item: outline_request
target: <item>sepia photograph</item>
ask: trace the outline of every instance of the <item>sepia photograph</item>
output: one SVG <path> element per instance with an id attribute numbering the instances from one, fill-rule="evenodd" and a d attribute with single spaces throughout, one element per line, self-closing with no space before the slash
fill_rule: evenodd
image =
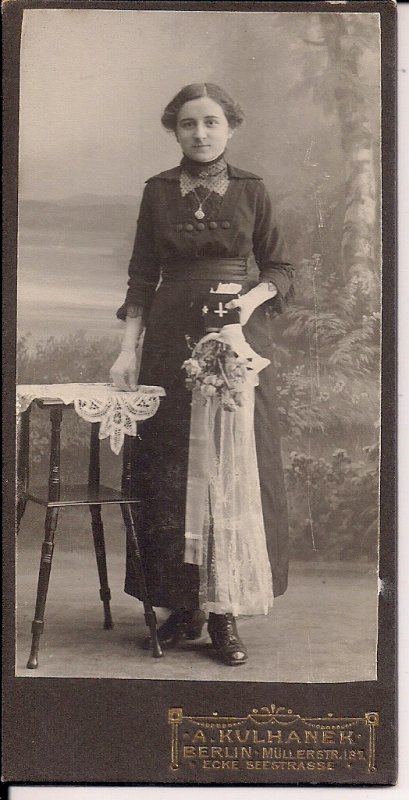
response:
<path id="1" fill-rule="evenodd" d="M 111 678 L 128 680 L 300 684 L 342 684 L 377 680 L 378 631 L 381 391 L 382 233 L 381 14 L 374 12 L 178 10 L 107 9 L 93 8 L 24 8 L 20 60 L 17 283 L 16 676 L 20 678 Z"/>

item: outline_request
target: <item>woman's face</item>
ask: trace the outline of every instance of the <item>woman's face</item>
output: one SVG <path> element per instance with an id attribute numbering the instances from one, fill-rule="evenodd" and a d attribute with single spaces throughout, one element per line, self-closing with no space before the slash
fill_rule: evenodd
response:
<path id="1" fill-rule="evenodd" d="M 233 132 L 230 128 L 223 109 L 217 102 L 206 96 L 186 102 L 181 108 L 178 114 L 175 134 L 184 154 L 192 160 L 205 163 L 216 158 L 224 152 L 228 139 L 231 138 Z"/>

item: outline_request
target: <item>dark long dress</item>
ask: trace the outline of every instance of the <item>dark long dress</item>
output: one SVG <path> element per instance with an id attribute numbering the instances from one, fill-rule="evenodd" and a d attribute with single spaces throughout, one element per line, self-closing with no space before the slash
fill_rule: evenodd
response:
<path id="1" fill-rule="evenodd" d="M 255 433 L 266 541 L 272 571 L 274 595 L 280 595 L 286 590 L 288 570 L 288 535 L 287 508 L 281 457 L 273 359 L 274 315 L 282 311 L 291 286 L 292 272 L 268 195 L 261 178 L 228 165 L 229 186 L 223 198 L 212 194 L 206 204 L 206 218 L 200 222 L 193 216 L 198 204 L 196 197 L 181 195 L 179 183 L 180 166 L 149 179 L 142 200 L 134 248 L 129 268 L 128 290 L 125 303 L 117 313 L 124 320 L 128 304 L 143 306 L 147 324 L 138 383 L 162 385 L 167 393 L 155 417 L 140 428 L 141 440 L 135 450 L 137 483 L 134 491 L 142 500 L 137 513 L 138 531 L 152 605 L 170 608 L 197 608 L 199 579 L 197 566 L 184 564 L 184 524 L 189 438 L 191 393 L 186 389 L 181 365 L 190 354 L 188 336 L 193 344 L 204 334 L 201 309 L 210 288 L 236 279 L 246 291 L 260 279 L 274 282 L 279 295 L 256 308 L 244 329 L 244 336 L 256 351 L 273 362 L 260 373 L 255 402 Z M 128 553 L 125 591 L 135 596 L 139 594 Z M 260 274 L 251 276 L 248 264 L 252 252 Z"/>

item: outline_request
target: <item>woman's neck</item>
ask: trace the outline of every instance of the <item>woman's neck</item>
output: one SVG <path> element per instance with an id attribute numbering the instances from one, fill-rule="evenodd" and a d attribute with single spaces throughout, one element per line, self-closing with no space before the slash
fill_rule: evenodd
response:
<path id="1" fill-rule="evenodd" d="M 191 174 L 196 176 L 200 173 L 206 173 L 207 169 L 211 169 L 215 165 L 220 163 L 220 165 L 224 164 L 224 157 L 225 153 L 223 152 L 216 158 L 210 161 L 204 162 L 195 161 L 189 158 L 185 154 L 183 157 L 181 163 L 182 168 Z"/>

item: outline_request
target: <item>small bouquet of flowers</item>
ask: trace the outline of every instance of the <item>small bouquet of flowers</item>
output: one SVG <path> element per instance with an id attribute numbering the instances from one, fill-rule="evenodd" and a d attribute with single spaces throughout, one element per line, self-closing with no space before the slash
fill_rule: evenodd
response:
<path id="1" fill-rule="evenodd" d="M 187 388 L 198 391 L 203 398 L 204 404 L 210 397 L 216 397 L 223 409 L 234 411 L 243 404 L 242 396 L 247 376 L 248 360 L 237 355 L 229 344 L 216 338 L 210 334 L 202 339 L 192 350 L 192 356 L 183 363 L 182 368 L 187 372 L 186 383 Z"/>
<path id="2" fill-rule="evenodd" d="M 216 290 L 211 289 L 202 310 L 207 333 L 192 349 L 192 356 L 183 362 L 182 367 L 186 373 L 186 387 L 202 397 L 204 405 L 209 398 L 216 398 L 223 410 L 234 411 L 245 404 L 249 386 L 258 384 L 258 372 L 271 362 L 258 355 L 245 340 L 239 320 L 239 309 L 228 309 L 228 302 L 237 297 L 242 287 L 238 284 L 219 284 Z"/>

